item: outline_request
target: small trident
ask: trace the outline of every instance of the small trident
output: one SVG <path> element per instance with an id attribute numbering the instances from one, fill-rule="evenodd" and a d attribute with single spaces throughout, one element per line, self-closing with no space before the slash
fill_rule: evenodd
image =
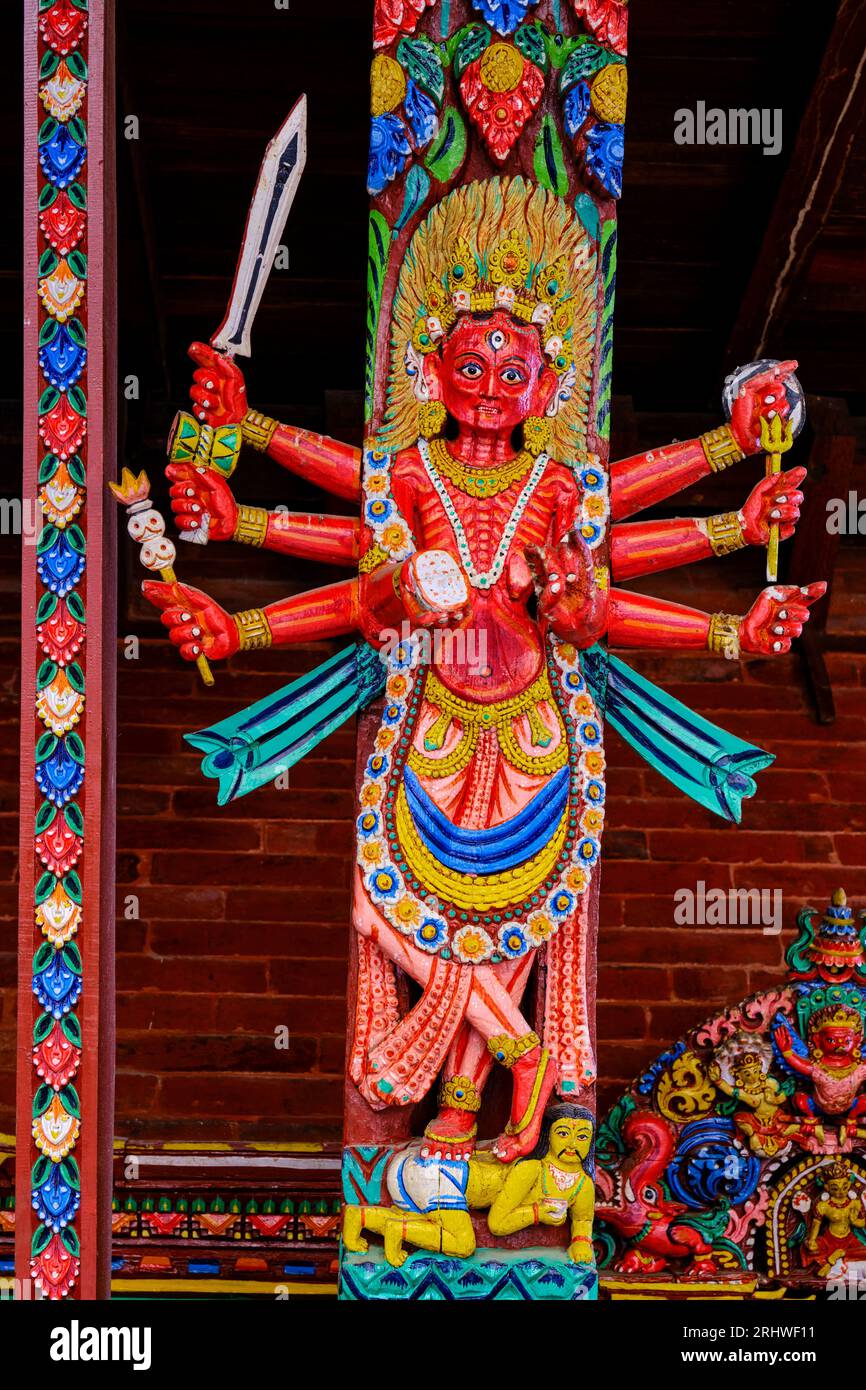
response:
<path id="1" fill-rule="evenodd" d="M 779 474 L 781 470 L 781 455 L 791 448 L 793 441 L 793 430 L 790 420 L 783 421 L 778 412 L 770 419 L 760 416 L 760 443 L 766 454 L 766 477 Z M 768 539 L 766 576 L 769 583 L 776 583 L 778 576 L 779 536 L 780 530 L 779 521 L 770 522 Z"/>

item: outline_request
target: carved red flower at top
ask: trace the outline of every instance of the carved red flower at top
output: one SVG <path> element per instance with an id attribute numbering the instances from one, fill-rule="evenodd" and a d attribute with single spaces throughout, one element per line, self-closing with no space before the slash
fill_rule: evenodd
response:
<path id="1" fill-rule="evenodd" d="M 375 0 L 373 26 L 374 46 L 378 48 L 389 46 L 399 34 L 411 34 L 415 30 L 424 11 L 437 1 L 435 0 Z"/>
<path id="2" fill-rule="evenodd" d="M 64 56 L 77 48 L 86 29 L 88 21 L 87 13 L 75 7 L 70 0 L 55 0 L 57 2 L 39 16 L 39 24 L 43 39 L 52 50 Z"/>
<path id="3" fill-rule="evenodd" d="M 460 91 L 466 110 L 479 130 L 493 158 L 501 162 L 505 160 L 517 139 L 540 102 L 544 92 L 544 76 L 534 65 L 526 60 L 515 46 L 506 42 L 498 42 L 489 46 L 480 57 L 468 65 L 460 79 Z"/>
<path id="4" fill-rule="evenodd" d="M 627 39 L 628 5 L 627 0 L 571 0 L 576 14 L 583 21 L 594 37 L 621 55 L 627 55 Z"/>

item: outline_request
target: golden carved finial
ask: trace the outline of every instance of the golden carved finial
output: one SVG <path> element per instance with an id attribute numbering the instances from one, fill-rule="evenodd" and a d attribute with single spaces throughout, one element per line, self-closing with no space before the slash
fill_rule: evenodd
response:
<path id="1" fill-rule="evenodd" d="M 148 500 L 150 493 L 150 484 L 147 474 L 143 471 L 136 476 L 125 466 L 122 470 L 120 483 L 109 482 L 108 486 L 118 502 L 125 506 L 129 507 Z"/>
<path id="2" fill-rule="evenodd" d="M 847 904 L 847 896 L 845 890 L 840 887 L 833 892 L 832 899 L 832 905 L 835 907 L 845 907 Z"/>

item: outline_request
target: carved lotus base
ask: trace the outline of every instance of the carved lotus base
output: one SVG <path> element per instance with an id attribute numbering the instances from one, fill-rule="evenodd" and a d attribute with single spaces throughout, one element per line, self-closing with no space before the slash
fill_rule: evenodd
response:
<path id="1" fill-rule="evenodd" d="M 564 1252 L 550 1248 L 529 1248 L 513 1251 L 480 1248 L 466 1260 L 420 1252 L 410 1255 L 402 1266 L 396 1268 L 386 1262 L 381 1249 L 372 1248 L 364 1254 L 341 1253 L 340 1299 L 352 1301 L 377 1300 L 472 1301 L 594 1301 L 597 1297 L 598 1280 L 595 1266 L 573 1263 Z"/>

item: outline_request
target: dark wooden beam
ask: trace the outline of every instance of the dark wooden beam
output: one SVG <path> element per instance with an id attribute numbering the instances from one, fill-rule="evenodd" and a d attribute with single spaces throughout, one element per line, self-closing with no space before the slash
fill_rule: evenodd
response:
<path id="1" fill-rule="evenodd" d="M 808 269 L 812 251 L 839 190 L 866 103 L 866 7 L 861 0 L 841 0 L 825 53 L 761 247 L 728 344 L 727 361 L 729 368 L 770 353 L 795 291 Z"/>

